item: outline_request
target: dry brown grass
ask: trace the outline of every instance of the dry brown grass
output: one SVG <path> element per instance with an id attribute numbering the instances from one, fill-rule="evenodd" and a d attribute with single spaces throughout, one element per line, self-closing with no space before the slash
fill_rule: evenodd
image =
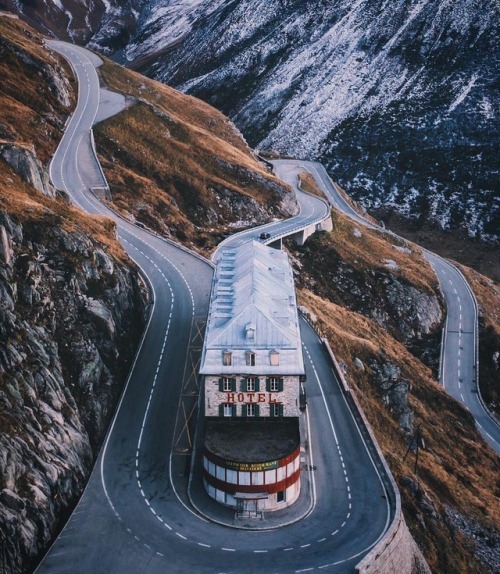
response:
<path id="1" fill-rule="evenodd" d="M 64 117 L 70 110 L 63 107 L 48 83 L 48 64 L 52 65 L 61 61 L 51 54 L 42 44 L 42 37 L 20 20 L 0 17 L 0 76 L 2 80 L 0 84 L 0 138 L 17 143 L 28 142 L 33 145 L 38 156 L 42 162 L 47 162 L 54 152 L 61 135 L 60 129 L 64 122 Z M 23 58 L 18 57 L 18 53 L 23 53 Z"/>
<path id="2" fill-rule="evenodd" d="M 334 182 L 332 183 L 337 191 L 352 208 L 360 215 L 372 223 L 378 225 L 379 221 L 374 217 L 367 213 L 365 209 L 359 204 L 355 201 L 352 198 L 338 183 Z"/>
<path id="3" fill-rule="evenodd" d="M 406 280 L 418 289 L 428 293 L 435 293 L 438 289 L 438 284 L 434 272 L 423 256 L 421 250 L 418 246 L 382 232 L 366 228 L 361 228 L 362 237 L 355 237 L 354 230 L 358 226 L 345 216 L 337 213 L 334 218 L 334 230 L 330 235 L 330 239 L 344 261 L 347 261 L 374 269 L 387 267 L 385 262 L 390 260 L 396 263 L 398 269 L 393 271 L 396 275 Z"/>
<path id="4" fill-rule="evenodd" d="M 493 327 L 496 332 L 500 334 L 500 285 L 493 280 L 463 265 L 458 266 L 468 281 L 478 301 L 480 315 L 484 318 L 485 325 Z"/>
<path id="5" fill-rule="evenodd" d="M 430 508 L 426 507 L 406 489 L 401 488 L 404 513 L 411 530 L 434 571 L 444 573 L 466 573 L 474 562 L 468 543 L 458 535 L 451 541 L 452 533 L 443 521 L 444 505 L 450 506 L 488 527 L 500 528 L 499 485 L 498 481 L 499 471 L 498 458 L 484 442 L 467 410 L 449 396 L 433 381 L 430 370 L 376 324 L 365 317 L 349 311 L 315 295 L 308 290 L 300 290 L 299 301 L 317 316 L 319 328 L 328 339 L 337 358 L 347 365 L 349 383 L 354 387 L 397 482 L 404 476 L 408 476 L 418 483 Z M 425 447 L 421 450 L 417 474 L 413 471 L 414 457 L 403 460 L 407 447 L 404 434 L 388 409 L 381 401 L 381 391 L 373 385 L 370 364 L 372 360 L 392 363 L 400 367 L 402 376 L 411 384 L 409 402 L 414 414 L 414 425 L 421 423 Z M 354 357 L 361 358 L 366 368 L 364 372 L 354 366 Z"/>
<path id="6" fill-rule="evenodd" d="M 239 220 L 231 210 L 231 203 L 256 202 L 266 209 L 269 216 L 283 215 L 279 208 L 279 194 L 287 193 L 287 189 L 256 160 L 244 141 L 227 118 L 203 102 L 175 91 L 168 87 L 106 61 L 100 72 L 105 83 L 109 88 L 135 98 L 135 105 L 100 125 L 96 131 L 97 143 L 112 190 L 113 201 L 122 212 L 128 212 L 160 233 L 173 236 L 184 243 L 207 253 L 221 238 L 221 233 L 231 231 L 231 224 Z M 220 194 L 228 200 L 218 200 Z"/>
<path id="7" fill-rule="evenodd" d="M 228 118 L 201 100 L 181 93 L 169 87 L 130 70 L 118 66 L 110 61 L 106 60 L 104 65 L 100 70 L 101 76 L 106 85 L 119 92 L 146 101 L 169 116 L 173 121 L 197 132 L 198 136 L 209 139 L 208 147 L 212 149 L 214 153 L 220 152 L 227 153 L 258 170 L 265 172 L 264 168 L 254 159 L 242 138 Z"/>
<path id="8" fill-rule="evenodd" d="M 438 293 L 438 283 L 434 272 L 423 256 L 420 248 L 416 245 L 383 232 L 371 229 L 358 225 L 349 218 L 337 211 L 333 211 L 332 216 L 334 228 L 332 232 L 321 234 L 321 249 L 327 260 L 329 251 L 353 268 L 361 271 L 388 270 L 388 261 L 393 261 L 398 268 L 391 268 L 391 273 L 406 281 L 425 293 Z"/>
<path id="9" fill-rule="evenodd" d="M 0 158 L 0 182 L 2 190 L 0 197 L 0 209 L 5 211 L 16 221 L 22 224 L 33 222 L 46 224 L 49 231 L 51 227 L 56 226 L 70 233 L 77 230 L 82 231 L 91 237 L 99 244 L 117 261 L 131 263 L 116 237 L 116 224 L 111 220 L 101 216 L 90 216 L 73 207 L 66 200 L 49 198 L 38 192 L 20 178 L 10 165 Z"/>
<path id="10" fill-rule="evenodd" d="M 311 194 L 325 199 L 324 195 L 319 189 L 314 178 L 310 173 L 306 172 L 302 172 L 298 175 L 301 188 L 305 191 Z"/>

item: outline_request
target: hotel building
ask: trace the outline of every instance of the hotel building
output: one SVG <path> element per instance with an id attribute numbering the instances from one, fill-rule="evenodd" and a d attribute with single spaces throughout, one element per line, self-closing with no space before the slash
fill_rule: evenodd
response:
<path id="1" fill-rule="evenodd" d="M 305 377 L 292 268 L 285 253 L 254 241 L 239 246 L 222 249 L 217 260 L 200 371 L 204 379 L 204 392 L 206 427 L 204 447 L 204 484 L 209 495 L 221 503 L 249 513 L 279 509 L 291 505 L 300 493 L 300 461 L 299 404 L 300 384 Z"/>

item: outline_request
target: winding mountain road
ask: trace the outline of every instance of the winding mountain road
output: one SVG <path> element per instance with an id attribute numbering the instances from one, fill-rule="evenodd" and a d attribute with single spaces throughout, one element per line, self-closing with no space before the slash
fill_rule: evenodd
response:
<path id="1" fill-rule="evenodd" d="M 465 278 L 453 264 L 434 253 L 424 250 L 424 255 L 434 270 L 442 290 L 447 305 L 447 317 L 444 329 L 441 357 L 440 382 L 449 394 L 462 403 L 471 412 L 484 439 L 500 455 L 500 425 L 486 409 L 479 393 L 477 379 L 479 366 L 478 361 L 477 304 L 473 294 Z M 293 168 L 308 172 L 313 176 L 321 190 L 329 200 L 332 207 L 341 211 L 361 225 L 380 230 L 382 228 L 359 215 L 345 199 L 331 180 L 322 164 L 316 162 L 292 160 L 277 160 L 273 162 L 277 176 L 284 170 Z"/>
<path id="2" fill-rule="evenodd" d="M 56 187 L 67 192 L 74 203 L 89 213 L 105 215 L 116 221 L 118 234 L 126 250 L 141 268 L 155 296 L 147 328 L 114 419 L 83 496 L 67 524 L 38 567 L 37 573 L 152 573 L 300 572 L 321 568 L 328 572 L 349 573 L 386 532 L 396 511 L 382 476 L 383 469 L 372 447 L 366 442 L 333 374 L 328 356 L 315 333 L 305 322 L 301 325 L 307 376 L 309 444 L 311 466 L 307 471 L 314 486 L 314 503 L 308 515 L 297 523 L 265 531 L 237 530 L 208 520 L 190 505 L 190 489 L 199 488 L 201 470 L 191 465 L 199 391 L 197 369 L 213 274 L 213 265 L 187 250 L 140 229 L 121 218 L 98 201 L 89 189 L 107 185 L 92 151 L 91 129 L 96 117 L 103 118 L 123 108 L 123 97 L 100 91 L 96 68 L 101 60 L 85 49 L 52 40 L 48 45 L 71 62 L 79 85 L 78 104 L 51 164 L 51 177 Z M 300 216 L 268 227 L 275 239 L 321 219 L 326 202 L 303 195 Z M 255 231 L 232 240 L 249 240 Z"/>

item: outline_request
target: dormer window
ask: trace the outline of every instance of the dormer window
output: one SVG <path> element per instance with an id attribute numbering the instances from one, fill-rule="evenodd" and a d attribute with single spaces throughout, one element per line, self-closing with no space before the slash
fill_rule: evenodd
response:
<path id="1" fill-rule="evenodd" d="M 231 366 L 232 364 L 232 352 L 228 351 L 223 351 L 223 359 L 222 357 L 223 362 L 223 366 Z"/>
<path id="2" fill-rule="evenodd" d="M 251 351 L 247 351 L 245 354 L 246 360 L 246 365 L 249 366 L 255 366 L 255 353 Z"/>
<path id="3" fill-rule="evenodd" d="M 255 337 L 256 327 L 254 323 L 248 323 L 245 329 L 246 333 L 246 339 L 251 341 L 255 340 Z"/>
<path id="4" fill-rule="evenodd" d="M 276 351 L 271 351 L 269 357 L 270 355 L 270 365 L 273 366 L 279 366 L 280 362 L 279 357 L 279 353 Z"/>

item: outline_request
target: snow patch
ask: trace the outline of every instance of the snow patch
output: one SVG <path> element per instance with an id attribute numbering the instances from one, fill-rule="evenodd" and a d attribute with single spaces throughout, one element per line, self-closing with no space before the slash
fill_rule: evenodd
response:
<path id="1" fill-rule="evenodd" d="M 467 84 L 452 103 L 447 111 L 450 113 L 454 111 L 466 98 L 472 89 L 475 85 L 477 80 L 477 76 L 475 73 L 471 78 Z"/>
<path id="2" fill-rule="evenodd" d="M 398 270 L 399 268 L 398 264 L 393 260 L 391 259 L 384 259 L 383 261 L 385 266 L 390 269 L 393 270 Z"/>
<path id="3" fill-rule="evenodd" d="M 410 249 L 406 247 L 398 246 L 393 246 L 395 249 L 402 253 L 406 254 L 410 254 L 412 253 L 411 249 Z"/>

